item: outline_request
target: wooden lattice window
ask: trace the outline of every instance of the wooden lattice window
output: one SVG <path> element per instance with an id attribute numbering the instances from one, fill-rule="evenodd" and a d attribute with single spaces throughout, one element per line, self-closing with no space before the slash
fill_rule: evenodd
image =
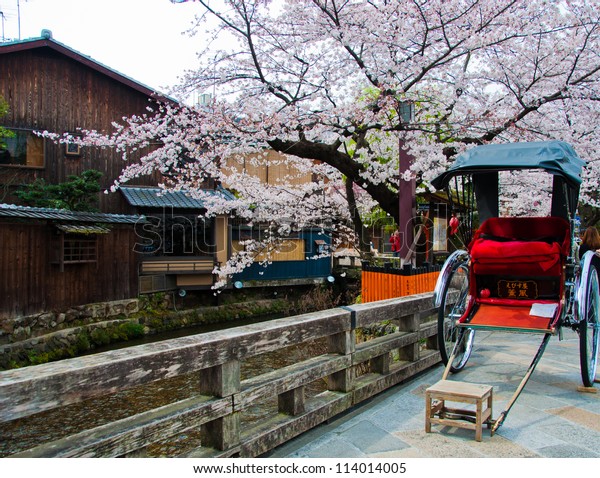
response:
<path id="1" fill-rule="evenodd" d="M 82 234 L 78 234 L 58 233 L 53 247 L 53 263 L 59 265 L 61 272 L 64 271 L 64 266 L 70 264 L 98 263 L 98 247 L 97 236 L 90 234 L 86 235 Z"/>
<path id="2" fill-rule="evenodd" d="M 84 238 L 67 236 L 64 238 L 63 253 L 63 264 L 80 263 L 97 262 L 97 241 L 96 237 L 88 237 Z"/>

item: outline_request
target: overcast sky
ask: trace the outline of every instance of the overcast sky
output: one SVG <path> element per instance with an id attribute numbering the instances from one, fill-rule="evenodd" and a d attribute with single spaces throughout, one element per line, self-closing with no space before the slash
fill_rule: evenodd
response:
<path id="1" fill-rule="evenodd" d="M 183 70 L 194 66 L 197 51 L 201 50 L 202 38 L 197 36 L 190 38 L 182 33 L 190 27 L 199 8 L 194 2 L 173 4 L 168 0 L 0 0 L 0 10 L 3 14 L 2 35 L 6 40 L 19 38 L 19 22 L 21 39 L 41 36 L 42 29 L 51 30 L 54 39 L 83 54 L 146 85 L 163 92 L 176 83 Z"/>

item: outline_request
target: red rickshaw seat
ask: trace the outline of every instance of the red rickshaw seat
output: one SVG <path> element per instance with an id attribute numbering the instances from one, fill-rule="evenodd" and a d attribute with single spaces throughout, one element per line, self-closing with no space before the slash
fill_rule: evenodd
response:
<path id="1" fill-rule="evenodd" d="M 565 220 L 557 217 L 511 217 L 507 218 L 491 218 L 484 222 L 476 233 L 470 245 L 470 252 L 474 274 L 487 274 L 519 276 L 561 276 L 564 259 L 568 254 L 570 243 L 569 223 Z"/>
<path id="2" fill-rule="evenodd" d="M 471 261 L 471 292 L 476 301 L 472 313 L 462 319 L 464 326 L 507 329 L 535 332 L 552 331 L 560 312 L 560 296 L 563 287 L 544 286 L 543 283 L 562 284 L 563 267 L 570 248 L 570 229 L 567 221 L 557 217 L 511 217 L 507 218 L 491 218 L 484 222 L 476 232 L 473 240 L 469 246 Z M 524 300 L 515 295 L 501 295 L 501 282 L 519 282 L 522 287 L 534 283 L 536 290 L 552 289 L 551 297 L 541 297 L 524 294 Z M 532 304 L 556 304 L 556 310 L 552 317 L 540 317 L 531 314 Z M 482 289 L 487 289 L 487 296 L 481 295 Z"/>

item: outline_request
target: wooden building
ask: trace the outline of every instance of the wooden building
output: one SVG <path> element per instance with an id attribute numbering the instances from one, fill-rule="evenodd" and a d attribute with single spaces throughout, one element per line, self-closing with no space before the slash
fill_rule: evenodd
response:
<path id="1" fill-rule="evenodd" d="M 48 184 L 61 184 L 71 175 L 79 175 L 84 171 L 92 169 L 102 172 L 101 188 L 109 188 L 125 166 L 119 154 L 110 149 L 59 144 L 36 135 L 36 131 L 77 134 L 78 128 L 109 132 L 113 130 L 112 123 L 126 116 L 145 113 L 149 105 L 158 97 L 153 90 L 105 66 L 53 39 L 51 33 L 45 30 L 40 38 L 0 44 L 0 96 L 8 105 L 8 113 L 0 118 L 0 125 L 12 132 L 11 137 L 0 138 L 0 240 L 3 248 L 0 254 L 0 317 L 28 315 L 98 301 L 119 300 L 138 296 L 139 255 L 134 252 L 137 239 L 135 228 L 141 218 L 120 193 L 98 194 L 99 213 L 94 214 L 43 208 L 18 207 L 19 201 L 13 193 L 17 188 L 42 178 Z M 156 184 L 156 178 L 139 178 L 138 184 Z"/>
<path id="2" fill-rule="evenodd" d="M 5 294 L 0 306 L 0 317 L 38 313 L 50 308 L 58 309 L 88 302 L 118 300 L 161 290 L 210 288 L 214 284 L 213 267 L 229 258 L 235 246 L 232 242 L 232 229 L 227 215 L 204 221 L 202 203 L 182 193 L 163 195 L 156 186 L 162 180 L 157 176 L 137 178 L 118 192 L 99 195 L 99 208 L 103 221 L 79 221 L 80 228 L 72 227 L 73 217 L 58 217 L 50 210 L 7 207 L 20 204 L 13 191 L 40 178 L 49 184 L 63 183 L 71 176 L 92 169 L 102 172 L 101 187 L 108 190 L 126 165 L 116 151 L 106 148 L 59 144 L 36 134 L 41 131 L 77 135 L 79 129 L 113 132 L 113 122 L 135 114 L 142 114 L 157 101 L 174 101 L 53 39 L 51 32 L 44 30 L 41 37 L 17 42 L 0 44 L 0 96 L 8 105 L 8 113 L 0 118 L 0 126 L 13 132 L 12 138 L 0 138 L 0 208 L 0 237 L 4 247 L 0 258 L 0 292 Z M 291 173 L 280 155 L 269 153 L 270 163 L 254 172 L 270 183 Z M 62 262 L 55 257 L 66 253 L 66 244 L 88 244 L 94 242 L 94 257 Z M 312 255 L 313 239 L 307 243 L 304 260 Z M 311 181 L 311 174 L 305 174 L 297 181 Z M 152 239 L 162 234 L 159 248 Z M 228 195 L 225 189 L 214 189 L 214 193 Z M 321 261 L 310 260 L 311 270 Z M 248 168 L 253 161 L 249 161 L 240 167 Z M 312 281 L 316 273 L 309 271 Z"/>
<path id="3" fill-rule="evenodd" d="M 202 201 L 181 191 L 162 192 L 158 187 L 144 187 L 124 186 L 120 190 L 130 206 L 145 217 L 145 221 L 137 223 L 135 229 L 136 237 L 135 252 L 140 256 L 140 293 L 145 293 L 176 289 L 183 291 L 190 289 L 207 289 L 213 286 L 215 279 L 213 271 L 216 265 L 226 262 L 231 254 L 229 219 L 225 214 L 209 218 L 204 216 L 206 210 Z M 233 195 L 221 187 L 206 191 L 210 194 L 220 195 L 227 199 L 233 199 Z"/>
<path id="4" fill-rule="evenodd" d="M 0 303 L 0 318 L 32 315 L 44 311 L 65 309 L 71 306 L 110 300 L 120 300 L 136 296 L 138 287 L 137 258 L 131 254 L 136 240 L 133 230 L 135 224 L 144 219 L 137 216 L 97 213 L 87 213 L 62 210 L 18 206 L 1 204 L 0 211 L 0 289 L 2 296 Z"/>
<path id="5" fill-rule="evenodd" d="M 67 133 L 77 134 L 78 128 L 109 132 L 113 130 L 112 123 L 132 114 L 144 114 L 157 94 L 151 89 L 54 40 L 49 32 L 44 31 L 45 37 L 0 45 L 0 96 L 8 103 L 9 113 L 0 119 L 0 125 L 9 128 L 16 134 L 12 153 L 0 155 L 0 179 L 5 191 L 21 184 L 29 183 L 39 177 L 52 184 L 64 182 L 69 175 L 76 175 L 88 169 L 97 169 L 103 173 L 102 186 L 108 188 L 119 175 L 125 165 L 117 153 L 109 149 L 60 145 L 35 135 L 34 131 L 47 131 L 60 134 Z M 127 204 L 118 193 L 100 196 L 102 212 L 128 213 Z M 139 178 L 138 184 L 156 184 L 156 178 Z M 3 202 L 10 197 L 0 198 Z"/>

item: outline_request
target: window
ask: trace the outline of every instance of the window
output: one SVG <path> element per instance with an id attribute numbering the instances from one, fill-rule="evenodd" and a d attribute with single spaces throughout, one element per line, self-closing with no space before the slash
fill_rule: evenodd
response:
<path id="1" fill-rule="evenodd" d="M 74 263 L 97 262 L 97 242 L 95 237 L 88 238 L 70 237 L 64 237 L 63 258 L 65 264 Z"/>
<path id="2" fill-rule="evenodd" d="M 98 249 L 97 236 L 94 234 L 70 234 L 60 233 L 55 236 L 55 239 L 52 244 L 52 263 L 56 264 L 60 267 L 60 271 L 63 272 L 66 264 L 74 264 L 97 263 L 98 259 Z"/>
<path id="3" fill-rule="evenodd" d="M 24 130 L 10 129 L 11 136 L 0 139 L 0 165 L 11 165 L 31 167 L 44 167 L 44 139 L 35 135 L 29 130 Z"/>

